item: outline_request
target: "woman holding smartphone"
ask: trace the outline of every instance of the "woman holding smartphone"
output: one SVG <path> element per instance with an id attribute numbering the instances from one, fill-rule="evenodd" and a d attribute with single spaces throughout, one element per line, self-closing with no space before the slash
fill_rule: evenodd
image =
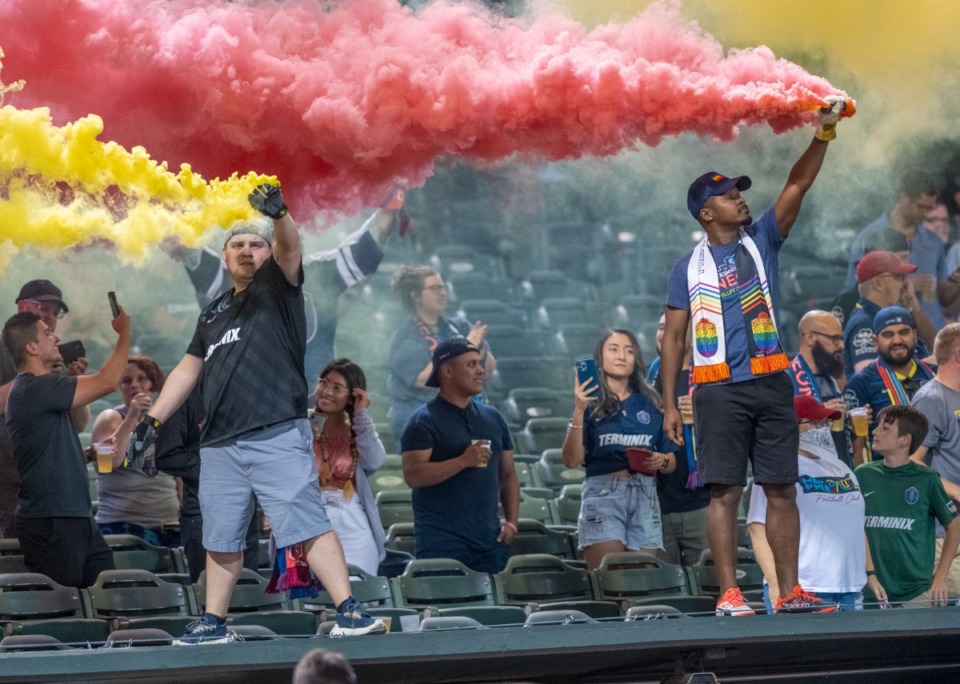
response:
<path id="1" fill-rule="evenodd" d="M 587 477 L 583 484 L 581 510 L 578 522 L 579 543 L 588 569 L 595 569 L 607 553 L 635 550 L 655 554 L 662 548 L 662 530 L 655 475 L 659 472 L 670 473 L 676 468 L 675 445 L 664 435 L 662 406 L 659 396 L 645 380 L 645 370 L 637 339 L 630 330 L 614 329 L 605 333 L 595 347 L 593 358 L 598 376 L 575 381 L 574 410 L 562 449 L 564 464 L 571 468 L 584 465 Z"/>

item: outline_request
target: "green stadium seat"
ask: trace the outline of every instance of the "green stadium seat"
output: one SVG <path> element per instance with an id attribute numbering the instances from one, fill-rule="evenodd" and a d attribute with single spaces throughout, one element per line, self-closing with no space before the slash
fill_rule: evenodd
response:
<path id="1" fill-rule="evenodd" d="M 475 572 L 456 560 L 448 559 L 418 559 L 410 563 L 403 574 L 390 580 L 395 604 L 399 607 L 422 609 L 431 606 L 441 608 L 495 604 L 493 581 L 490 575 L 486 573 Z"/>

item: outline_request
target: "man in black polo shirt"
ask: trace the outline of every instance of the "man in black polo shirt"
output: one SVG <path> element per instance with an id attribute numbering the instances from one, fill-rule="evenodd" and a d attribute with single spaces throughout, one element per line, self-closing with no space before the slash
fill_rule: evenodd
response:
<path id="1" fill-rule="evenodd" d="M 304 543 L 307 564 L 338 604 L 333 636 L 385 633 L 385 624 L 368 616 L 350 594 L 349 578 L 341 544 L 324 511 L 312 446 L 312 433 L 307 418 L 307 387 L 304 375 L 306 328 L 304 309 L 302 255 L 297 225 L 289 215 L 278 187 L 262 184 L 250 196 L 250 203 L 273 222 L 244 222 L 227 232 L 222 254 L 235 286 L 211 302 L 200 314 L 194 337 L 179 365 L 171 372 L 149 415 L 143 416 L 130 441 L 130 459 L 147 473 L 156 472 L 155 455 L 157 428 L 185 401 L 199 380 L 205 415 L 201 436 L 200 504 L 203 518 L 203 545 L 207 550 L 206 612 L 174 644 L 220 643 L 237 638 L 225 625 L 233 589 L 241 571 L 246 532 L 256 497 L 271 525 L 278 547 Z"/>
<path id="2" fill-rule="evenodd" d="M 464 338 L 454 338 L 439 345 L 433 355 L 433 370 L 425 385 L 440 388 L 439 395 L 416 410 L 408 420 L 401 438 L 404 478 L 412 486 L 417 558 L 452 558 L 477 571 L 495 573 L 504 569 L 509 552 L 509 544 L 517 531 L 520 494 L 513 456 L 513 447 L 507 423 L 495 408 L 470 399 L 483 390 L 484 372 L 478 348 Z M 506 521 L 501 523 L 498 515 L 498 503 L 502 504 Z"/>
<path id="3" fill-rule="evenodd" d="M 130 319 L 122 310 L 112 324 L 119 337 L 114 349 L 100 370 L 92 375 L 70 376 L 52 372 L 63 361 L 57 346 L 59 339 L 38 314 L 27 312 L 18 313 L 7 321 L 3 330 L 3 341 L 16 363 L 18 372 L 7 399 L 6 420 L 20 481 L 15 526 L 26 564 L 31 571 L 44 574 L 60 584 L 76 587 L 87 587 L 94 583 L 100 571 L 114 567 L 112 554 L 92 516 L 86 463 L 71 415 L 72 411 L 114 392 L 127 365 L 130 343 Z"/>

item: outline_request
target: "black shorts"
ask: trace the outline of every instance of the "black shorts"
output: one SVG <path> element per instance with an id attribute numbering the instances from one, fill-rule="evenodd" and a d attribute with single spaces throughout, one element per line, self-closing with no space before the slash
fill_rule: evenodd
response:
<path id="1" fill-rule="evenodd" d="M 762 484 L 792 484 L 798 480 L 798 425 L 793 402 L 793 385 L 785 371 L 737 383 L 704 385 L 697 387 L 693 394 L 698 468 L 703 484 L 745 485 L 748 460 L 752 463 L 755 482 Z"/>
<path id="2" fill-rule="evenodd" d="M 25 518 L 17 516 L 16 521 L 16 530 L 27 568 L 32 572 L 44 574 L 61 585 L 82 588 L 92 585 L 101 571 L 115 569 L 113 554 L 93 518 Z"/>

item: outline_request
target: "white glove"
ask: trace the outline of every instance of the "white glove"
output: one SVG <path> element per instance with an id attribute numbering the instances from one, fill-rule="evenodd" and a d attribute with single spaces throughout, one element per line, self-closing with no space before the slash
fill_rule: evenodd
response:
<path id="1" fill-rule="evenodd" d="M 825 99 L 829 106 L 819 109 L 819 124 L 816 131 L 815 137 L 820 140 L 829 141 L 836 138 L 836 127 L 841 114 L 846 109 L 846 101 L 843 97 L 837 96 L 827 96 Z"/>

